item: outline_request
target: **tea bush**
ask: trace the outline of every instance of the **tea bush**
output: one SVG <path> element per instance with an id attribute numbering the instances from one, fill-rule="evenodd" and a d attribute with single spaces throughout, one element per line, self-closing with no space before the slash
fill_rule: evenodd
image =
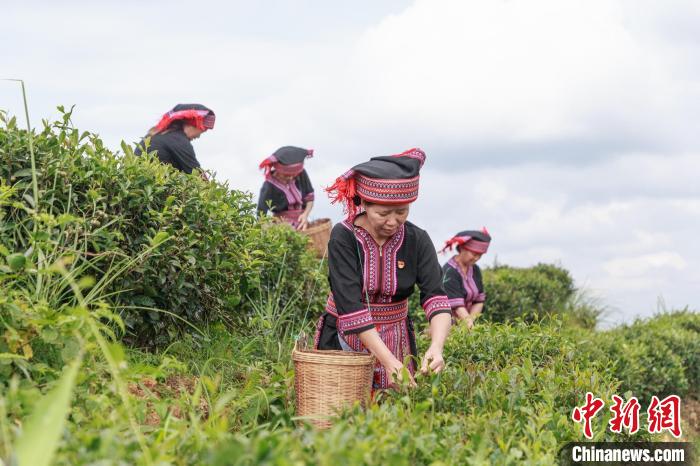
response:
<path id="1" fill-rule="evenodd" d="M 562 267 L 551 264 L 540 264 L 527 268 L 519 268 L 496 264 L 492 267 L 482 267 L 482 273 L 487 300 L 481 319 L 499 322 L 505 322 L 520 319 L 530 322 L 553 315 L 558 315 L 570 324 L 589 329 L 595 328 L 599 316 L 602 312 L 601 307 L 582 292 L 576 289 L 570 273 Z M 427 325 L 421 310 L 417 292 L 410 297 L 410 306 L 417 326 L 422 329 Z"/>
<path id="2" fill-rule="evenodd" d="M 569 272 L 562 268 L 551 264 L 540 264 L 529 268 L 519 268 L 501 265 L 483 269 L 484 286 L 487 294 L 487 302 L 488 310 L 483 315 L 490 320 L 501 322 L 514 319 L 519 317 L 529 321 L 533 320 L 537 315 L 541 317 L 548 314 L 562 314 L 568 301 L 573 298 L 575 290 L 574 284 Z"/>
<path id="3" fill-rule="evenodd" d="M 181 173 L 149 156 L 137 157 L 128 146 L 123 145 L 124 155 L 119 156 L 107 149 L 97 135 L 77 130 L 70 125 L 70 113 L 65 113 L 61 121 L 48 124 L 34 136 L 39 197 L 35 200 L 32 188 L 28 134 L 17 127 L 16 121 L 2 114 L 0 179 L 4 195 L 0 241 L 6 257 L 32 256 L 36 240 L 45 241 L 80 259 L 91 258 L 91 271 L 98 280 L 121 258 L 134 258 L 154 242 L 159 243 L 157 251 L 111 282 L 104 292 L 123 314 L 129 338 L 137 344 L 151 346 L 167 343 L 184 331 L 194 331 L 189 324 L 200 325 L 210 321 L 224 320 L 230 323 L 253 312 L 251 303 L 274 288 L 283 303 L 295 297 L 308 297 L 317 309 L 321 304 L 325 281 L 318 274 L 318 262 L 306 249 L 307 239 L 287 228 L 257 221 L 250 194 L 230 189 L 224 184 Z M 280 272 L 295 279 L 278 281 Z"/>
<path id="4" fill-rule="evenodd" d="M 662 314 L 611 330 L 597 333 L 583 346 L 590 357 L 609 361 L 614 368 L 614 374 L 620 380 L 623 391 L 629 391 L 638 398 L 648 401 L 653 394 L 662 398 L 671 394 L 683 396 L 689 393 L 697 395 L 700 391 L 700 314 L 685 310 L 672 313 Z"/>
<path id="5" fill-rule="evenodd" d="M 444 374 L 418 377 L 418 388 L 383 393 L 369 411 L 351 410 L 328 432 L 295 426 L 294 417 L 293 371 L 289 355 L 292 341 L 290 335 L 280 342 L 284 352 L 266 352 L 270 337 L 235 333 L 218 324 L 207 331 L 211 344 L 202 347 L 188 335 L 159 355 L 129 351 L 121 374 L 129 384 L 135 420 L 141 426 L 153 464 L 318 464 L 322 465 L 389 464 L 554 464 L 559 447 L 569 441 L 582 439 L 581 427 L 570 420 L 571 407 L 582 402 L 585 391 L 592 391 L 608 401 L 618 382 L 608 374 L 599 372 L 600 362 L 577 357 L 576 342 L 567 338 L 558 323 L 483 324 L 471 332 L 459 327 L 449 338 L 445 350 L 448 365 Z M 128 426 L 128 412 L 111 393 L 105 367 L 97 358 L 90 358 L 70 413 L 70 423 L 58 453 L 58 464 L 86 464 L 108 460 L 131 464 L 147 464 L 135 433 Z M 13 387 L 5 394 L 11 419 L 23 419 L 39 392 L 26 385 Z M 609 415 L 602 411 L 594 421 L 595 440 L 610 440 L 615 437 L 605 428 Z M 192 390 L 169 389 L 176 380 L 194 380 Z M 419 345 L 424 349 L 429 341 L 419 335 Z M 297 329 L 301 322 L 287 322 Z"/>
<path id="6" fill-rule="evenodd" d="M 565 442 L 582 439 L 581 428 L 570 420 L 572 406 L 581 403 L 586 391 L 592 391 L 607 399 L 615 392 L 618 383 L 608 374 L 599 375 L 600 362 L 578 359 L 576 352 L 576 344 L 562 335 L 560 324 L 483 324 L 471 332 L 458 327 L 450 337 L 445 349 L 448 365 L 443 375 L 418 378 L 418 387 L 412 390 L 383 394 L 382 401 L 365 412 L 352 412 L 329 431 L 283 428 L 276 431 L 263 431 L 234 436 L 212 450 L 206 463 L 218 465 L 251 464 L 308 464 L 331 465 L 378 464 L 555 464 L 558 450 Z M 607 413 L 602 413 L 593 421 L 596 440 L 610 440 L 614 437 L 606 429 Z M 418 341 L 423 348 L 429 344 L 423 337 Z"/>

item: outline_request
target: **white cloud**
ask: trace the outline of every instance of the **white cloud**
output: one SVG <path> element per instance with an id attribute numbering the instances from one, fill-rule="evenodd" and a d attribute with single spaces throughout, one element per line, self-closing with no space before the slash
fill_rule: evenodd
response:
<path id="1" fill-rule="evenodd" d="M 411 220 L 428 229 L 437 246 L 460 229 L 487 226 L 494 236 L 493 248 L 483 260 L 525 266 L 541 261 L 559 262 L 608 303 L 627 316 L 652 312 L 659 295 L 671 306 L 700 305 L 695 291 L 700 275 L 691 265 L 700 262 L 700 248 L 695 245 L 700 207 L 697 121 L 700 116 L 700 7 L 692 0 L 657 2 L 645 0 L 593 1 L 419 0 L 404 9 L 400 2 L 366 2 L 339 10 L 338 3 L 275 2 L 275 9 L 251 2 L 211 2 L 194 13 L 188 3 L 126 2 L 51 2 L 9 5 L 3 12 L 9 18 L 0 38 L 15 45 L 4 52 L 2 73 L 27 79 L 33 122 L 54 114 L 55 104 L 77 105 L 74 121 L 79 127 L 100 132 L 110 146 L 139 138 L 173 103 L 199 100 L 217 111 L 217 127 L 194 144 L 201 162 L 237 188 L 258 192 L 261 178 L 256 165 L 280 145 L 293 144 L 316 149 L 308 168 L 318 191 L 352 165 L 374 155 L 384 155 L 421 145 L 429 156 L 421 182 L 421 197 L 412 208 Z M 23 114 L 16 87 L 1 85 L 0 107 Z M 315 215 L 340 219 L 340 209 L 319 194 Z"/>
<path id="2" fill-rule="evenodd" d="M 603 269 L 614 278 L 616 277 L 625 278 L 629 277 L 634 278 L 643 277 L 647 276 L 650 272 L 660 268 L 668 268 L 677 271 L 682 271 L 687 267 L 687 263 L 683 259 L 677 252 L 665 251 L 661 251 L 653 253 L 637 256 L 618 258 L 606 261 L 603 265 Z"/>

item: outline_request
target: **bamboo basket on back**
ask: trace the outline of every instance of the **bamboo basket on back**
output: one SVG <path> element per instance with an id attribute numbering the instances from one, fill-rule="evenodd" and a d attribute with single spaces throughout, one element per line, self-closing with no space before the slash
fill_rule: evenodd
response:
<path id="1" fill-rule="evenodd" d="M 370 353 L 357 353 L 346 351 L 323 351 L 306 348 L 305 339 L 301 338 L 296 344 L 292 353 L 295 369 L 296 415 L 303 417 L 316 427 L 324 429 L 332 426 L 334 415 L 357 402 L 365 408 L 370 400 L 375 358 Z"/>
<path id="2" fill-rule="evenodd" d="M 311 246 L 316 253 L 317 257 L 322 258 L 326 255 L 328 243 L 332 227 L 332 223 L 330 219 L 326 218 L 311 221 L 306 229 L 301 232 L 311 239 Z"/>

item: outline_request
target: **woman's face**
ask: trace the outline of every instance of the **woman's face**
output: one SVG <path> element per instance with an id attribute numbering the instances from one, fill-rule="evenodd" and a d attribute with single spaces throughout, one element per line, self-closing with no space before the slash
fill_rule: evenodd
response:
<path id="1" fill-rule="evenodd" d="M 195 126 L 189 124 L 185 124 L 183 127 L 183 131 L 188 139 L 191 140 L 197 139 L 202 133 L 206 131 L 206 129 L 203 130 L 198 128 Z"/>
<path id="2" fill-rule="evenodd" d="M 473 265 L 481 259 L 482 254 L 471 251 L 467 249 L 461 248 L 459 253 L 460 261 L 464 264 L 469 265 Z"/>
<path id="3" fill-rule="evenodd" d="M 278 180 L 286 184 L 290 183 L 291 181 L 295 179 L 295 176 L 282 174 L 277 171 L 272 171 L 272 176 Z"/>
<path id="4" fill-rule="evenodd" d="M 363 200 L 363 206 L 366 212 L 367 220 L 370 227 L 380 236 L 385 237 L 389 237 L 396 233 L 401 225 L 406 222 L 409 212 L 409 208 L 410 204 L 390 205 L 386 205 L 366 203 Z"/>

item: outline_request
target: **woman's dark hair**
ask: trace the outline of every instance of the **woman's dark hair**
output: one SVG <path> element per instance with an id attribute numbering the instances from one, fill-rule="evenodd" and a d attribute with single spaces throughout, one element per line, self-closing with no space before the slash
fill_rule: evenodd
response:
<path id="1" fill-rule="evenodd" d="M 160 132 L 157 131 L 157 127 L 155 126 L 149 129 L 147 133 L 146 137 L 151 137 L 157 134 L 166 134 L 175 131 L 183 131 L 186 121 L 182 120 L 176 120 L 171 122 L 169 126 L 164 130 Z"/>

